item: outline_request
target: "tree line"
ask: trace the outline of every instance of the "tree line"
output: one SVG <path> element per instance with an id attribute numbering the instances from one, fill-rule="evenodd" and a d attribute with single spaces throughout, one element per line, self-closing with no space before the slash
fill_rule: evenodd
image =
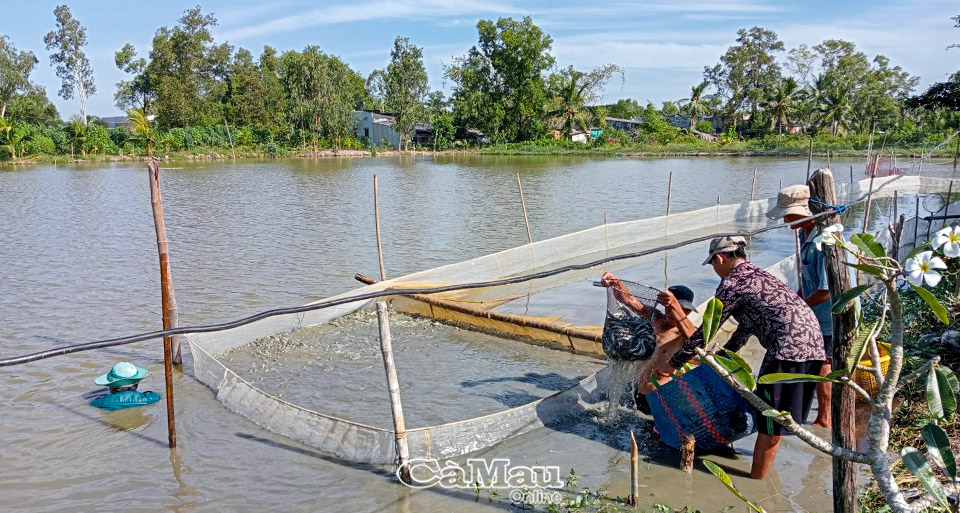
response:
<path id="1" fill-rule="evenodd" d="M 450 96 L 429 89 L 422 49 L 404 37 L 396 37 L 388 65 L 364 77 L 339 57 L 314 46 L 281 52 L 267 45 L 258 54 L 214 39 L 215 17 L 196 8 L 186 10 L 175 26 L 159 28 L 145 52 L 127 43 L 115 53 L 115 65 L 128 76 L 114 86 L 115 105 L 150 126 L 109 128 L 87 115 L 87 99 L 99 91 L 86 53 L 87 31 L 64 4 L 54 10 L 55 28 L 43 38 L 51 63 L 62 82 L 60 97 L 79 100 L 80 115 L 64 122 L 42 88 L 29 79 L 39 61 L 32 52 L 18 50 L 8 36 L 0 36 L 0 158 L 19 158 L 39 154 L 107 154 L 143 152 L 147 145 L 166 152 L 237 146 L 277 154 L 287 151 L 376 147 L 380 142 L 356 139 L 353 110 L 377 110 L 394 114 L 397 132 L 409 135 L 417 125 L 431 125 L 436 135 L 434 149 L 446 149 L 458 141 L 541 142 L 569 138 L 578 131 L 603 130 L 596 144 L 661 144 L 702 138 L 721 129 L 725 138 L 762 139 L 789 133 L 849 137 L 877 131 L 903 144 L 923 144 L 959 127 L 957 92 L 960 88 L 960 73 L 914 97 L 918 79 L 880 54 L 871 59 L 851 42 L 833 39 L 788 50 L 774 31 L 760 27 L 739 30 L 735 41 L 684 97 L 655 106 L 628 99 L 601 105 L 603 89 L 624 71 L 613 63 L 586 70 L 558 66 L 552 51 L 553 39 L 528 17 L 478 21 L 476 45 L 444 67 L 444 78 L 452 85 Z M 607 127 L 606 117 L 635 118 L 639 128 L 632 134 Z M 681 130 L 666 121 L 675 114 L 689 119 L 689 129 Z"/>

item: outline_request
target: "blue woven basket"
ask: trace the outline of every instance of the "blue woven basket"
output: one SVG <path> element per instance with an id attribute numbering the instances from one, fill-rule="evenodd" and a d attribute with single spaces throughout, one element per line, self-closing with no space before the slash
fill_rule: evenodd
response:
<path id="1" fill-rule="evenodd" d="M 754 430 L 749 413 L 751 407 L 747 401 L 721 378 L 718 374 L 706 365 L 700 365 L 648 394 L 648 402 L 662 441 L 668 446 L 679 448 L 683 436 L 688 433 L 695 437 L 697 450 L 708 450 L 722 446 L 751 434 Z"/>

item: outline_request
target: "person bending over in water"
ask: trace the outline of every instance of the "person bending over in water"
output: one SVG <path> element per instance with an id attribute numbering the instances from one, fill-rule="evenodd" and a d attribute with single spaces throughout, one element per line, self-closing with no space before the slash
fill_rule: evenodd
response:
<path id="1" fill-rule="evenodd" d="M 759 370 L 759 376 L 776 373 L 818 374 L 825 355 L 821 328 L 812 310 L 796 293 L 775 277 L 747 260 L 745 250 L 746 240 L 739 236 L 714 238 L 710 245 L 709 254 L 703 265 L 711 265 L 721 280 L 715 295 L 723 304 L 719 326 L 732 316 L 738 321 L 738 327 L 723 348 L 727 351 L 738 352 L 754 334 L 766 351 Z M 773 409 L 790 413 L 795 421 L 802 424 L 809 413 L 816 383 L 781 383 L 759 384 L 755 393 L 767 402 Z M 750 476 L 755 479 L 764 479 L 772 468 L 785 428 L 754 408 L 752 412 L 758 432 Z M 702 329 L 698 329 L 665 364 L 656 371 L 658 375 L 669 376 L 696 355 L 696 348 L 705 345 Z"/>
<path id="2" fill-rule="evenodd" d="M 108 394 L 98 396 L 90 403 L 93 406 L 111 411 L 127 408 L 142 406 L 154 403 L 161 399 L 160 394 L 152 391 L 141 392 L 137 390 L 139 383 L 150 374 L 148 370 L 136 366 L 128 362 L 119 362 L 112 368 L 110 372 L 95 379 L 95 384 L 108 388 Z"/>
<path id="3" fill-rule="evenodd" d="M 692 311 L 696 311 L 693 304 L 694 295 L 692 290 L 682 285 L 672 286 L 658 293 L 658 302 L 664 306 L 665 316 L 641 303 L 628 289 L 615 274 L 606 271 L 601 279 L 601 284 L 606 287 L 611 287 L 617 300 L 643 317 L 653 317 L 652 322 L 656 336 L 656 348 L 652 357 L 642 365 L 635 399 L 639 410 L 649 415 L 650 411 L 645 395 L 653 391 L 655 387 L 651 380 L 651 372 L 663 365 L 697 329 L 686 316 Z M 658 385 L 663 385 L 673 379 L 668 376 L 657 378 Z"/>

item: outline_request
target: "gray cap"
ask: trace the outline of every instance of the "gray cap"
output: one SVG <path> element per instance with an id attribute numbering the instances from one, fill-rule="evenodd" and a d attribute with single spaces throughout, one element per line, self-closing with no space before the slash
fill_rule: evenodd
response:
<path id="1" fill-rule="evenodd" d="M 723 253 L 732 252 L 740 248 L 744 248 L 747 243 L 745 238 L 741 236 L 724 236 L 711 240 L 708 258 L 701 265 L 708 265 L 716 254 Z"/>

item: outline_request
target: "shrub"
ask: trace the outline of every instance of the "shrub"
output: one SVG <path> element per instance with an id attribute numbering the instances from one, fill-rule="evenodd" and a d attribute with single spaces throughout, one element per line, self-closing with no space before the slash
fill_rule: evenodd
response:
<path id="1" fill-rule="evenodd" d="M 707 120 L 701 120 L 696 122 L 695 129 L 700 132 L 711 133 L 715 131 L 712 123 Z"/>

